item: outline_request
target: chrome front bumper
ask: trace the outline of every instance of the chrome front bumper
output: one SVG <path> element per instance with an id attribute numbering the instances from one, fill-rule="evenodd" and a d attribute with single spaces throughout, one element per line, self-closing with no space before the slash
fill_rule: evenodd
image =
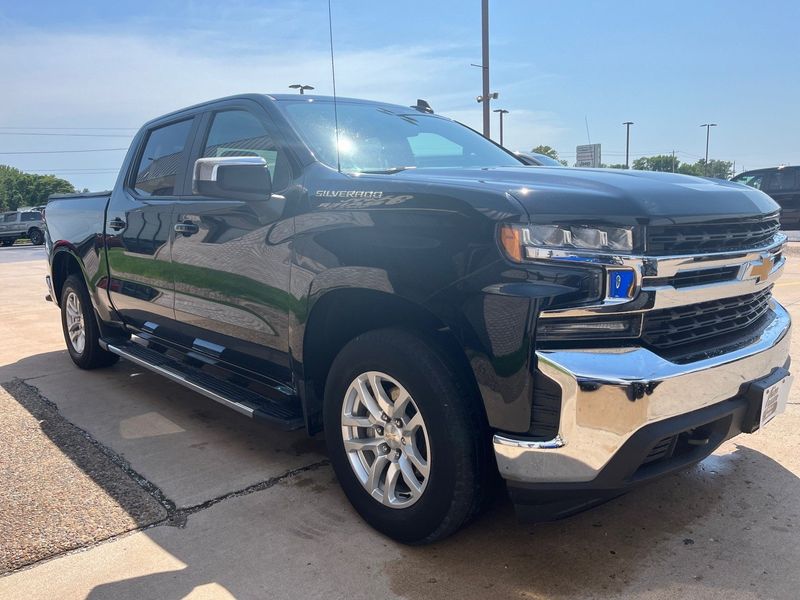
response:
<path id="1" fill-rule="evenodd" d="M 632 436 L 645 426 L 738 396 L 744 384 L 768 375 L 774 368 L 784 366 L 789 355 L 791 320 L 786 310 L 773 300 L 774 319 L 757 340 L 734 351 L 687 364 L 673 363 L 644 348 L 624 348 L 593 350 L 545 350 L 536 352 L 540 371 L 560 385 L 562 397 L 559 436 L 545 443 L 497 434 L 492 440 L 500 474 L 507 480 L 528 483 L 588 482 L 593 480 Z"/>

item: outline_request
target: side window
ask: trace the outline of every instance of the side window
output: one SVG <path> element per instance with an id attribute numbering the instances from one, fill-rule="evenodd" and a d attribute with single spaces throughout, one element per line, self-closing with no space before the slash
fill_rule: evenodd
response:
<path id="1" fill-rule="evenodd" d="M 192 124 L 192 119 L 188 119 L 150 131 L 136 170 L 134 188 L 137 193 L 143 196 L 170 196 L 175 195 L 176 177 Z"/>
<path id="2" fill-rule="evenodd" d="M 5 213 L 7 214 L 3 215 L 2 222 L 7 223 L 15 223 L 16 221 L 17 213 Z"/>
<path id="3" fill-rule="evenodd" d="M 770 174 L 768 179 L 765 184 L 763 189 L 767 191 L 776 192 L 790 191 L 797 188 L 796 182 L 795 171 L 794 169 L 779 169 L 770 173 Z"/>
<path id="4" fill-rule="evenodd" d="M 40 214 L 35 212 L 22 212 L 21 215 L 21 221 L 28 222 L 40 220 Z"/>
<path id="5" fill-rule="evenodd" d="M 290 170 L 285 154 L 279 151 L 263 123 L 253 114 L 244 110 L 230 110 L 218 112 L 214 115 L 203 152 L 203 157 L 233 157 L 237 156 L 260 157 L 265 160 L 275 189 L 281 189 L 287 186 L 291 178 Z"/>
<path id="6" fill-rule="evenodd" d="M 764 175 L 760 173 L 758 174 L 745 174 L 738 176 L 733 179 L 734 182 L 744 184 L 759 190 L 763 188 L 762 187 Z"/>

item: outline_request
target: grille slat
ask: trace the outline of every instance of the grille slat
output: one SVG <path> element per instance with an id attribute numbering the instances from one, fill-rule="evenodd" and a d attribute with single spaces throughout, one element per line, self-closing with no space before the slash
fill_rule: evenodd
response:
<path id="1" fill-rule="evenodd" d="M 774 215 L 763 219 L 730 221 L 708 224 L 690 224 L 663 226 L 652 226 L 647 228 L 647 255 L 673 255 L 758 249 L 768 244 L 779 230 L 780 225 L 778 217 Z"/>
<path id="2" fill-rule="evenodd" d="M 643 325 L 642 338 L 645 343 L 657 349 L 671 349 L 676 347 L 738 332 L 745 336 L 749 328 L 757 323 L 768 312 L 771 295 L 771 287 L 749 295 L 716 300 L 697 304 L 654 311 L 645 315 Z"/>

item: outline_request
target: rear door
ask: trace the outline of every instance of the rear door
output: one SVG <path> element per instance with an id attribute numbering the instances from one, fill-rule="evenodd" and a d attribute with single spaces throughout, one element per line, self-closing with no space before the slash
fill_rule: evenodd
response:
<path id="1" fill-rule="evenodd" d="M 781 207 L 781 224 L 786 229 L 800 229 L 800 181 L 798 181 L 798 168 L 787 167 L 777 169 L 768 173 L 765 179 L 762 189 L 774 199 Z"/>
<path id="2" fill-rule="evenodd" d="M 183 190 L 184 178 L 193 132 L 196 126 L 196 117 L 189 116 L 156 125 L 142 136 L 140 146 L 132 162 L 123 186 L 115 187 L 107 212 L 106 227 L 107 252 L 110 275 L 108 286 L 110 300 L 125 322 L 135 329 L 158 337 L 169 338 L 168 329 L 174 325 L 174 288 L 170 266 L 170 242 L 174 224 L 174 204 Z"/>
<path id="3" fill-rule="evenodd" d="M 15 213 L 12 212 L 8 213 L 0 213 L 0 236 L 10 236 L 11 232 L 10 228 L 13 226 L 13 222 L 15 218 Z"/>
<path id="4" fill-rule="evenodd" d="M 289 381 L 288 319 L 295 302 L 289 291 L 290 245 L 293 223 L 287 212 L 302 188 L 294 179 L 299 170 L 292 166 L 288 151 L 278 143 L 273 124 L 263 108 L 250 101 L 232 101 L 205 115 L 203 133 L 198 136 L 193 158 L 247 156 L 264 158 L 273 182 L 273 197 L 250 201 L 193 194 L 182 197 L 176 207 L 176 223 L 189 228 L 189 232 L 174 234 L 172 261 L 176 292 L 175 299 L 176 317 L 180 323 L 182 344 L 195 352 L 234 367 L 281 382 Z"/>

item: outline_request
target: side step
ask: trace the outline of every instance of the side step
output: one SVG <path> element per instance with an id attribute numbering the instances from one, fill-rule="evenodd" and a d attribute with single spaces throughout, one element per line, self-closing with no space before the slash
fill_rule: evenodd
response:
<path id="1" fill-rule="evenodd" d="M 241 386 L 220 379 L 191 366 L 184 364 L 161 353 L 147 348 L 133 341 L 101 340 L 101 345 L 109 351 L 142 367 L 148 369 L 199 393 L 247 416 L 273 424 L 284 430 L 295 430 L 304 427 L 304 421 L 299 402 L 296 407 L 283 405 Z"/>

